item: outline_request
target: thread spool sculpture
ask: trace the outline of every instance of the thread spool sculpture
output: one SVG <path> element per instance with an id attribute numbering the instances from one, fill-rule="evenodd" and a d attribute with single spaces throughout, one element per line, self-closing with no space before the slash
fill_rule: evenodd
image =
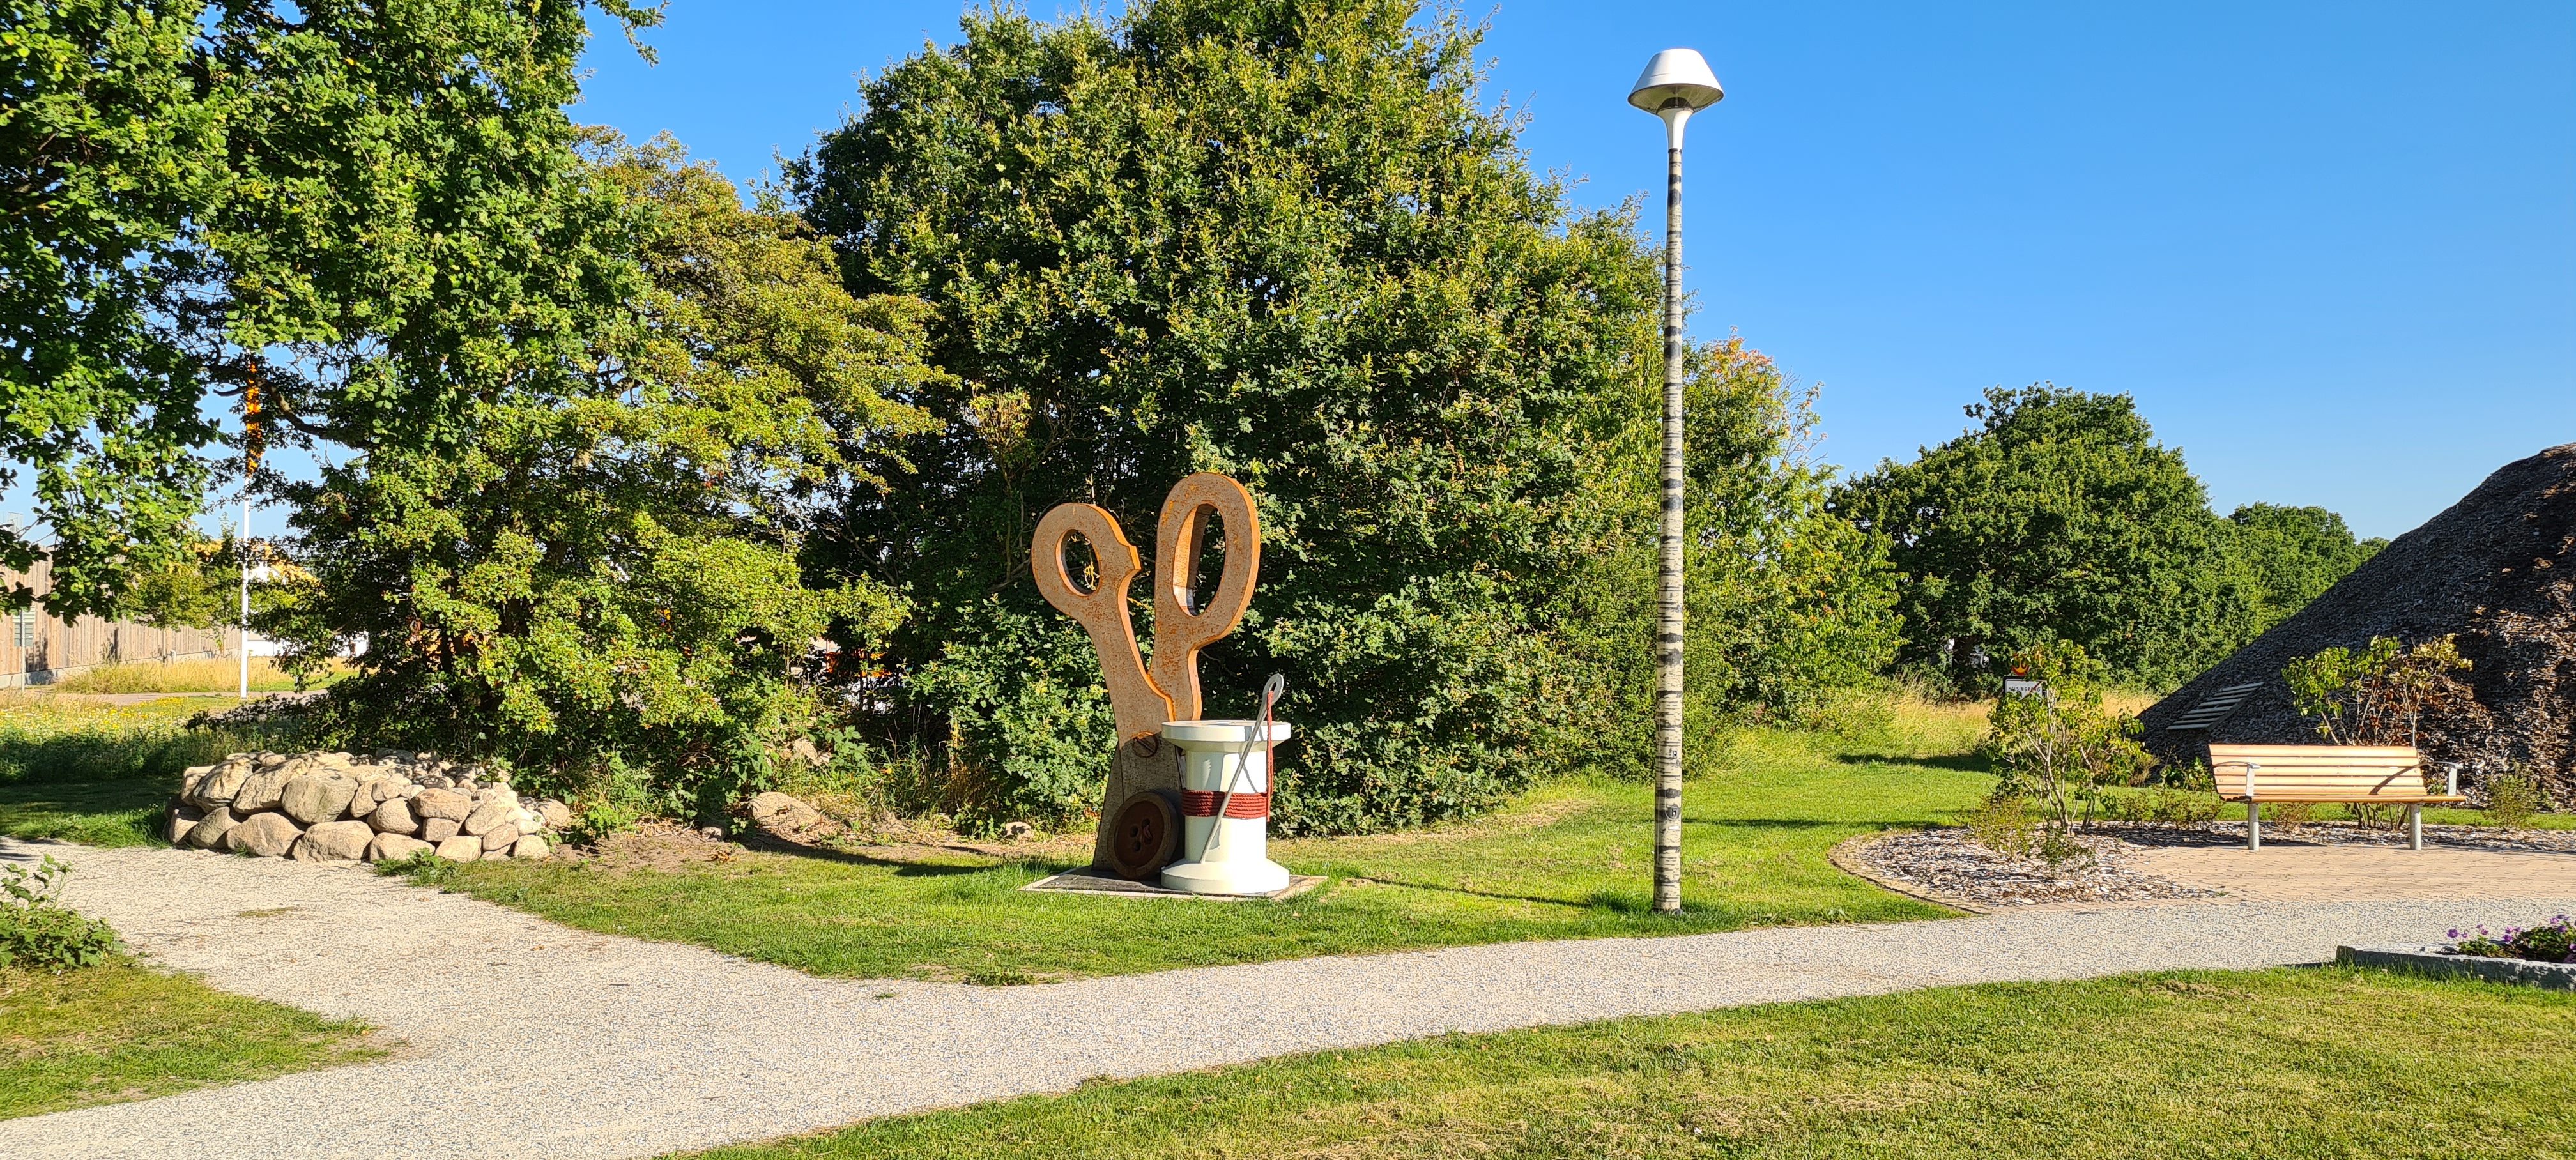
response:
<path id="1" fill-rule="evenodd" d="M 1154 646 L 1150 668 L 1137 648 L 1127 594 L 1141 567 L 1139 554 L 1111 514 L 1093 504 L 1060 503 L 1042 517 L 1031 544 L 1031 569 L 1038 588 L 1051 605 L 1083 625 L 1099 657 L 1119 737 L 1095 840 L 1094 868 L 1134 880 L 1150 880 L 1185 853 L 1193 817 L 1209 819 L 1205 832 L 1232 831 L 1213 816 L 1216 794 L 1191 795 L 1184 784 L 1184 749 L 1206 751 L 1211 726 L 1250 727 L 1254 722 L 1204 722 L 1197 662 L 1202 649 L 1232 633 L 1247 609 L 1258 578 L 1260 525 L 1250 492 L 1225 475 L 1203 472 L 1184 477 L 1168 493 L 1158 520 L 1154 570 Z M 1223 525 L 1223 565 L 1212 593 L 1202 596 L 1196 567 L 1212 516 Z M 1094 561 L 1093 583 L 1085 588 L 1066 561 L 1065 550 L 1075 536 L 1087 543 Z M 1257 795 L 1238 792 L 1244 810 L 1259 808 L 1257 826 L 1266 826 L 1269 784 L 1264 771 Z M 1286 731 L 1286 725 L 1265 721 L 1251 740 Z M 1227 888 L 1205 892 L 1258 892 Z"/>

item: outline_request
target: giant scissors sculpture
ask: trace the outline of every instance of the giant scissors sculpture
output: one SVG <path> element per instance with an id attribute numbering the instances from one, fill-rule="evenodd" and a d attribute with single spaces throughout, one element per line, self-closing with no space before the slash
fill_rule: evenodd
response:
<path id="1" fill-rule="evenodd" d="M 1201 472 L 1185 477 L 1168 492 L 1158 520 L 1154 571 L 1154 644 L 1150 668 L 1137 647 L 1128 592 L 1141 567 L 1138 552 L 1110 513 L 1092 504 L 1064 503 L 1046 512 L 1032 537 L 1031 562 L 1035 583 L 1049 603 L 1084 626 L 1096 650 L 1110 695 L 1118 736 L 1117 756 L 1107 787 L 1095 850 L 1095 864 L 1129 873 L 1143 861 L 1142 848 L 1168 846 L 1168 834 L 1152 827 L 1173 824 L 1167 812 L 1122 809 L 1140 795 L 1178 793 L 1181 767 L 1158 733 L 1167 722 L 1201 719 L 1203 702 L 1196 664 L 1203 649 L 1231 633 L 1246 610 L 1257 582 L 1260 537 L 1258 517 L 1249 491 L 1225 475 Z M 1203 595 L 1196 569 L 1212 515 L 1224 526 L 1223 567 L 1212 592 Z M 1096 566 L 1093 585 L 1083 588 L 1064 558 L 1068 542 L 1077 535 L 1088 544 Z M 1121 857 L 1120 846 L 1140 848 Z"/>

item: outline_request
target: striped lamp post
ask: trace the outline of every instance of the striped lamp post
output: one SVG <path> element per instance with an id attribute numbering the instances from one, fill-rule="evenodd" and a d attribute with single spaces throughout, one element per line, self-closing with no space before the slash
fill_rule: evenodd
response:
<path id="1" fill-rule="evenodd" d="M 1704 59 L 1695 50 L 1673 47 L 1653 56 L 1628 96 L 1630 104 L 1658 116 L 1667 128 L 1668 168 L 1665 256 L 1663 437 L 1659 608 L 1656 641 L 1658 664 L 1655 738 L 1657 769 L 1654 910 L 1669 913 L 1680 911 L 1683 742 L 1684 543 L 1684 361 L 1681 265 L 1681 186 L 1684 128 L 1692 114 L 1721 100 L 1725 94 Z"/>

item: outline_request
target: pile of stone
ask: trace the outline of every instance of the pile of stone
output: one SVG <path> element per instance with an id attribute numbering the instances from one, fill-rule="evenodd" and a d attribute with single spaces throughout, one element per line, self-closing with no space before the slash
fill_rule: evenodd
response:
<path id="1" fill-rule="evenodd" d="M 2576 808 L 2576 444 L 2566 444 L 2502 467 L 2455 505 L 2395 541 L 2293 616 L 2142 714 L 2148 745 L 2177 764 L 2206 759 L 2205 743 L 2320 744 L 2314 721 L 2300 715 L 2281 674 L 2286 665 L 2330 647 L 2365 648 L 2373 637 L 2392 637 L 2411 646 L 2449 635 L 2472 667 L 2458 676 L 2470 687 L 2471 703 L 2422 720 L 2417 744 L 2436 765 L 2460 763 L 2463 791 L 2482 802 L 2488 775 L 2518 770 L 2539 780 L 2558 809 Z M 2216 722 L 2186 719 L 2207 700 L 2241 686 L 2253 686 Z"/>
<path id="2" fill-rule="evenodd" d="M 555 849 L 554 833 L 570 821 L 570 811 L 559 801 L 520 798 L 499 773 L 421 753 L 389 751 L 364 759 L 344 752 L 234 753 L 220 763 L 186 769 L 179 800 L 171 807 L 169 834 L 174 846 L 310 861 L 400 861 L 427 850 L 453 861 L 545 858 Z"/>

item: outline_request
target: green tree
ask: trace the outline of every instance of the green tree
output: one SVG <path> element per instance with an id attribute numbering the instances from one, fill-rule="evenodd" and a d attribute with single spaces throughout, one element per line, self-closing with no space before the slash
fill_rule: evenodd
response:
<path id="1" fill-rule="evenodd" d="M 2112 678 L 2152 685 L 2185 680 L 2249 636 L 2254 596 L 2225 558 L 2229 529 L 2208 508 L 2204 487 L 2189 471 L 2179 450 L 2162 447 L 2127 395 L 2092 395 L 2042 384 L 2020 390 L 1992 389 L 1966 413 L 1980 425 L 1905 464 L 1889 461 L 1850 482 L 1836 502 L 1863 527 L 1887 537 L 1900 581 L 1898 606 L 1905 624 L 1900 661 L 1948 680 L 1980 682 L 1989 675 L 1973 658 L 1995 660 L 2053 639 L 2073 642 L 2107 665 Z"/>
<path id="2" fill-rule="evenodd" d="M 1901 625 L 1894 610 L 1895 578 L 1884 543 L 1833 510 L 1832 468 L 1814 456 L 1821 435 L 1812 389 L 1800 389 L 1767 357 L 1732 339 L 1692 349 L 1687 366 L 1686 704 L 1691 738 L 1704 738 L 1728 723 L 1810 721 L 1832 691 L 1870 685 L 1895 656 Z M 1592 706 L 1585 728 L 1617 740 L 1603 748 L 1644 758 L 1650 739 L 1654 666 L 1647 636 L 1653 626 L 1656 556 L 1653 528 L 1656 476 L 1653 454 L 1640 454 L 1633 472 L 1606 484 L 1629 496 L 1635 534 L 1624 548 L 1589 567 L 1558 617 L 1589 682 L 1567 699 Z"/>
<path id="3" fill-rule="evenodd" d="M 928 431 L 929 417 L 894 399 L 945 381 L 919 361 L 923 304 L 897 299 L 855 300 L 843 289 L 831 248 L 773 201 L 747 211 L 733 185 L 665 140 L 636 150 L 604 138 L 583 185 L 615 206 L 620 237 L 590 239 L 590 252 L 631 255 L 641 274 L 615 321 L 589 335 L 583 361 L 561 375 L 520 375 L 477 405 L 462 444 L 419 451 L 390 447 L 281 488 L 294 500 L 311 584 L 266 625 L 294 642 L 304 663 L 363 640 L 355 675 L 333 686 L 328 723 L 343 735 L 506 759 L 557 790 L 635 808 L 710 815 L 769 774 L 772 751 L 817 711 L 807 673 L 818 637 L 859 649 L 878 643 L 903 612 L 899 595 L 864 577 L 807 586 L 799 557 L 813 519 L 887 483 L 841 449 Z"/>
<path id="4" fill-rule="evenodd" d="M 880 446 L 921 469 L 844 510 L 827 565 L 911 586 L 921 611 L 896 644 L 926 740 L 961 742 L 960 758 L 991 781 L 981 808 L 1064 818 L 1092 804 L 1112 739 L 1088 691 L 1099 679 L 1076 628 L 1042 604 L 1027 576 L 1027 535 L 1046 506 L 1075 499 L 1104 505 L 1143 543 L 1170 484 L 1195 469 L 1230 473 L 1258 494 L 1265 538 L 1263 587 L 1242 630 L 1206 656 L 1211 713 L 1247 713 L 1264 673 L 1291 678 L 1282 716 L 1302 729 L 1285 762 L 1280 824 L 1291 831 L 1361 830 L 1477 810 L 1559 761 L 1560 690 L 1575 684 L 1549 611 L 1620 529 L 1586 482 L 1615 472 L 1628 430 L 1649 418 L 1657 281 L 1628 214 L 1580 214 L 1524 160 L 1509 116 L 1478 104 L 1474 32 L 1405 0 L 1159 0 L 1048 25 L 1009 11 L 968 15 L 961 44 L 908 59 L 863 86 L 861 111 L 793 171 L 807 216 L 839 242 L 853 292 L 914 294 L 938 304 L 930 349 L 959 379 L 910 396 L 946 422 L 943 432 Z"/>
<path id="5" fill-rule="evenodd" d="M 473 409 L 515 380 L 565 358 L 615 287 L 579 250 L 599 204 L 582 199 L 564 104 L 577 95 L 574 67 L 594 8 L 633 29 L 659 17 L 624 0 L 531 5 L 509 0 L 239 0 L 6 0 L 0 41 L 0 351 L 0 487 L 28 469 L 50 545 L 0 530 L 0 562 L 17 568 L 50 556 L 55 584 L 45 603 L 56 615 L 114 612 L 133 578 L 180 562 L 222 444 L 216 414 L 256 386 L 273 435 L 287 443 L 320 440 L 352 454 L 460 441 Z M 24 588 L 0 596 L 22 606 Z"/>
<path id="6" fill-rule="evenodd" d="M 2257 503 L 2238 507 L 2227 519 L 2232 526 L 2228 554 L 2252 583 L 2256 606 L 2250 632 L 2258 634 L 2294 614 L 2384 547 L 2385 539 L 2356 540 L 2342 517 L 2321 507 L 2291 507 Z"/>

